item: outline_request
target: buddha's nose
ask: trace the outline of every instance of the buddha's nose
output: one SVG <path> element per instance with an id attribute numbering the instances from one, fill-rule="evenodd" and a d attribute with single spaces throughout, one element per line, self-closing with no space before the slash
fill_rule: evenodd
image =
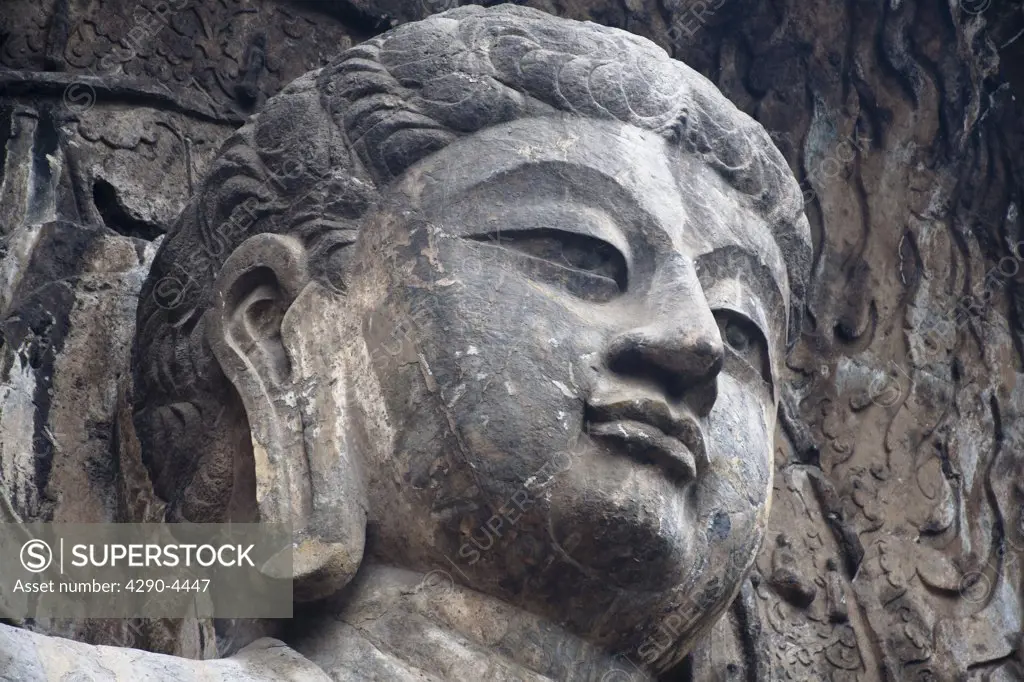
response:
<path id="1" fill-rule="evenodd" d="M 607 349 L 606 362 L 612 371 L 630 380 L 639 380 L 657 388 L 671 401 L 687 400 L 693 410 L 702 416 L 711 411 L 716 395 L 716 378 L 723 366 L 724 348 L 717 322 L 708 305 L 693 266 L 678 255 L 659 268 L 642 305 L 635 308 L 636 325 L 621 332 L 611 339 Z"/>

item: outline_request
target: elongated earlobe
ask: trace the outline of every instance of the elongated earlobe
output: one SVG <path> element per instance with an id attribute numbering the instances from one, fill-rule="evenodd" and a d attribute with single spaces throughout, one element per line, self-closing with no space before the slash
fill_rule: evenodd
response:
<path id="1" fill-rule="evenodd" d="M 256 503 L 261 523 L 291 523 L 295 535 L 293 572 L 297 600 L 316 599 L 338 590 L 352 578 L 362 559 L 365 536 L 365 496 L 357 466 L 345 444 L 344 413 L 337 409 L 339 401 L 335 387 L 323 385 L 322 354 L 314 352 L 316 346 L 327 347 L 340 341 L 324 337 L 330 330 L 310 330 L 310 334 L 295 334 L 293 322 L 315 319 L 310 302 L 322 289 L 309 278 L 305 247 L 293 237 L 262 233 L 247 240 L 226 261 L 215 284 L 215 303 L 206 314 L 208 340 L 221 369 L 237 391 L 245 407 L 251 435 L 256 483 Z M 305 336 L 315 337 L 317 342 L 311 346 Z"/>

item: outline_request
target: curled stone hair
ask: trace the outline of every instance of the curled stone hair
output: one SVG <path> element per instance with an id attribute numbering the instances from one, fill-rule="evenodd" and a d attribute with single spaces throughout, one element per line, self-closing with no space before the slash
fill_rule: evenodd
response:
<path id="1" fill-rule="evenodd" d="M 361 219 L 385 187 L 413 164 L 462 136 L 522 117 L 569 114 L 589 118 L 617 120 L 659 134 L 686 153 L 698 156 L 751 201 L 768 223 L 787 262 L 791 295 L 790 338 L 798 327 L 810 262 L 810 240 L 800 192 L 784 159 L 762 127 L 737 109 L 707 79 L 669 56 L 652 42 L 621 30 L 558 18 L 532 9 L 505 5 L 487 9 L 470 5 L 396 28 L 346 51 L 330 65 L 295 80 L 226 141 L 198 193 L 189 202 L 159 250 L 140 297 L 133 360 L 136 429 L 158 493 L 175 506 L 194 474 L 206 435 L 213 429 L 230 386 L 215 364 L 204 336 L 202 316 L 210 305 L 213 281 L 225 259 L 247 238 L 260 233 L 288 233 L 301 239 L 309 250 L 311 275 L 334 286 L 346 246 L 355 240 Z M 228 481 L 209 480 L 208 492 Z"/>

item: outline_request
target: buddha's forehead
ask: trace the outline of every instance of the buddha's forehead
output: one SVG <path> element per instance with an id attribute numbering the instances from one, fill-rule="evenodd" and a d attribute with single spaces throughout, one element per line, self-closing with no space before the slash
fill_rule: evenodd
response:
<path id="1" fill-rule="evenodd" d="M 605 210 L 618 204 L 642 211 L 651 218 L 643 228 L 620 223 L 621 229 L 646 229 L 658 233 L 679 251 L 697 259 L 710 254 L 739 250 L 752 255 L 772 277 L 771 285 L 788 298 L 786 270 L 782 253 L 763 217 L 754 210 L 750 198 L 729 185 L 713 168 L 655 133 L 619 122 L 566 115 L 523 119 L 495 126 L 459 139 L 413 166 L 391 189 L 408 202 L 434 215 L 443 214 L 445 206 L 469 201 L 499 201 L 508 208 L 554 197 L 580 207 L 600 203 Z M 459 230 L 458 220 L 445 225 L 446 230 Z M 453 211 L 450 215 L 465 215 L 464 211 Z"/>

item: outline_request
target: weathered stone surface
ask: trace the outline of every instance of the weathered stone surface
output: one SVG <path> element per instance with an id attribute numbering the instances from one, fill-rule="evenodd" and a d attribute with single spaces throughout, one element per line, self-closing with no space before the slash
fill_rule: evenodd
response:
<path id="1" fill-rule="evenodd" d="M 800 181 L 815 242 L 802 332 L 778 377 L 782 401 L 768 533 L 749 581 L 704 645 L 665 679 L 1020 679 L 1020 550 L 1024 548 L 1017 378 L 1019 359 L 1020 120 L 1020 3 L 873 2 L 839 6 L 751 2 L 588 2 L 532 3 L 551 13 L 617 26 L 651 38 L 706 76 L 769 132 Z M 141 460 L 160 471 L 152 456 L 117 443 L 131 419 L 116 407 L 136 326 L 132 310 L 159 236 L 204 180 L 217 147 L 245 117 L 292 79 L 388 26 L 449 8 L 441 3 L 177 3 L 169 19 L 156 4 L 138 10 L 115 3 L 6 3 L 1 53 L 5 150 L 0 203 L 5 354 L 0 392 L 0 502 L 20 518 L 154 519 L 164 514 Z M 215 656 L 212 624 L 151 623 L 127 632 L 121 623 L 24 623 L 28 627 L 87 641 L 131 645 L 193 657 Z M 385 316 L 380 348 L 404 368 L 427 373 L 456 405 L 488 395 L 445 391 L 434 363 L 411 341 L 442 332 L 455 344 L 469 341 L 450 316 L 437 320 L 412 297 Z M 510 495 L 469 512 L 466 554 L 483 567 L 526 528 Z M 273 631 L 316 661 L 332 646 L 323 633 L 341 631 L 351 647 L 329 663 L 362 680 L 376 664 L 386 678 L 401 678 L 393 658 L 369 663 L 376 653 L 342 622 L 337 627 L 319 622 L 304 643 Z M 459 361 L 455 371 L 508 375 L 523 406 L 546 404 L 519 385 L 546 361 L 516 352 Z M 224 486 L 163 491 L 172 519 L 218 513 Z M 344 579 L 358 561 L 349 542 L 326 542 L 309 555 Z M 190 281 L 163 270 L 149 285 L 166 306 Z M 260 628 L 236 623 L 219 629 L 226 654 L 258 636 Z M 331 294 L 302 300 L 303 311 L 328 307 L 341 283 L 331 269 L 316 273 Z M 452 91 L 444 82 L 427 96 L 426 115 L 450 126 L 441 113 Z M 426 466 L 395 485 L 433 484 L 454 469 Z M 587 536 L 580 553 L 609 552 L 616 542 Z M 145 13 L 148 46 L 123 42 Z M 292 213 L 323 212 L 329 201 L 319 195 Z M 361 188 L 325 189 L 355 206 Z M 478 216 L 459 209 L 434 221 L 464 223 Z M 371 545 L 389 540 L 370 510 Z M 487 303 L 515 321 L 520 312 L 497 297 Z M 232 420 L 251 408 L 236 400 L 223 402 Z M 375 184 L 380 159 L 360 159 Z M 472 640 L 468 650 L 502 648 L 500 642 Z M 488 93 L 482 89 L 480 117 L 491 115 Z M 499 293 L 511 285 L 503 273 L 492 286 Z M 261 411 L 287 423 L 277 405 Z M 573 679 L 564 668 L 551 673 L 552 679 Z M 336 332 L 313 326 L 320 341 Z M 310 360 L 303 371 L 331 370 Z M 236 500 L 231 513 L 254 513 Z M 398 612 L 415 614 L 422 605 L 407 604 Z M 320 125 L 300 116 L 295 127 Z M 255 143 L 272 146 L 275 131 Z M 310 518 L 313 534 L 326 521 Z M 450 569 L 443 580 L 465 580 Z M 434 176 L 451 177 L 451 163 Z M 602 73 L 589 81 L 600 92 Z"/>
<path id="2" fill-rule="evenodd" d="M 330 682 L 331 678 L 280 641 L 269 638 L 257 640 L 229 659 L 213 661 L 200 661 L 118 647 L 90 645 L 56 637 L 48 637 L 0 624 L 0 680 L 7 682 L 81 682 L 187 680 L 204 680 L 212 682 L 241 682 L 257 681 Z"/>

